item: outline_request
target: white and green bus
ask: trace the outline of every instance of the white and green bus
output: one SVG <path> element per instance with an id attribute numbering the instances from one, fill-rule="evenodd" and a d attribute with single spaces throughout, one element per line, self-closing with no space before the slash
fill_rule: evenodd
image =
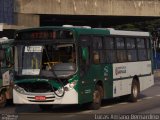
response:
<path id="1" fill-rule="evenodd" d="M 126 31 L 110 29 L 84 27 L 65 26 L 61 27 L 46 27 L 32 28 L 20 30 L 15 33 L 15 74 L 13 94 L 13 99 L 15 104 L 38 104 L 42 109 L 49 108 L 55 104 L 82 104 L 87 103 L 93 109 L 100 109 L 102 99 L 107 99 L 127 95 L 131 102 L 136 102 L 140 91 L 144 90 L 154 84 L 152 65 L 152 52 L 150 36 L 149 32 L 131 31 Z"/>

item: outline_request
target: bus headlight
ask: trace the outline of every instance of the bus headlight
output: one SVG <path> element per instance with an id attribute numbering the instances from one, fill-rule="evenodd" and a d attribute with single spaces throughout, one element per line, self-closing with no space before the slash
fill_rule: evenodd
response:
<path id="1" fill-rule="evenodd" d="M 25 93 L 25 90 L 17 85 L 15 83 L 14 88 L 17 92 L 18 92 L 22 94 Z"/>

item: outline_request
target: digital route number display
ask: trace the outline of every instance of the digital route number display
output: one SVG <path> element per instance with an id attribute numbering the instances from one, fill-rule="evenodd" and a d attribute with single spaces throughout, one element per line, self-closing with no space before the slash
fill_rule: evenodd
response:
<path id="1" fill-rule="evenodd" d="M 34 30 L 32 31 L 28 31 L 20 32 L 16 34 L 15 38 L 19 40 L 46 40 L 61 39 L 73 39 L 73 33 L 71 31 L 65 30 L 59 30 L 55 31 L 51 30 Z"/>

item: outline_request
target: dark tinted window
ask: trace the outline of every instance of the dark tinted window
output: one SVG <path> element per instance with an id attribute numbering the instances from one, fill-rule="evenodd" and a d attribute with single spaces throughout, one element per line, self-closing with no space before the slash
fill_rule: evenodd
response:
<path id="1" fill-rule="evenodd" d="M 93 37 L 93 49 L 102 49 L 102 37 Z"/>
<path id="2" fill-rule="evenodd" d="M 104 39 L 105 43 L 104 41 L 105 45 L 104 44 L 105 48 L 106 49 L 113 49 L 114 47 L 114 42 L 113 38 L 109 37 L 105 37 Z"/>
<path id="3" fill-rule="evenodd" d="M 115 39 L 116 41 L 116 45 L 117 49 L 124 49 L 125 44 L 124 43 L 124 39 L 120 37 L 116 37 Z"/>
<path id="4" fill-rule="evenodd" d="M 126 38 L 126 43 L 127 49 L 135 49 L 135 38 Z"/>
<path id="5" fill-rule="evenodd" d="M 129 62 L 133 61 L 137 61 L 137 51 L 135 50 L 128 50 L 127 57 Z"/>
<path id="6" fill-rule="evenodd" d="M 137 38 L 137 48 L 145 48 L 145 46 L 144 39 L 142 38 Z"/>

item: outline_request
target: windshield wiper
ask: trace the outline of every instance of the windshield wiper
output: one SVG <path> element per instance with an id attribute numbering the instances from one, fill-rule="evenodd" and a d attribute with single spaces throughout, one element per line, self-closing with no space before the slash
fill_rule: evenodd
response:
<path id="1" fill-rule="evenodd" d="M 51 67 L 50 63 L 51 61 L 48 54 L 46 47 L 44 45 L 44 49 L 48 60 L 49 64 L 48 64 L 51 69 L 50 69 L 53 74 L 57 80 L 58 80 L 61 85 L 63 90 L 62 91 L 59 87 L 58 92 L 62 92 L 62 94 L 61 95 L 57 94 L 52 85 L 51 85 L 54 92 L 56 96 L 61 97 L 63 97 L 65 93 L 63 81 L 62 83 L 61 79 L 58 78 L 57 75 L 54 70 L 53 67 Z"/>

